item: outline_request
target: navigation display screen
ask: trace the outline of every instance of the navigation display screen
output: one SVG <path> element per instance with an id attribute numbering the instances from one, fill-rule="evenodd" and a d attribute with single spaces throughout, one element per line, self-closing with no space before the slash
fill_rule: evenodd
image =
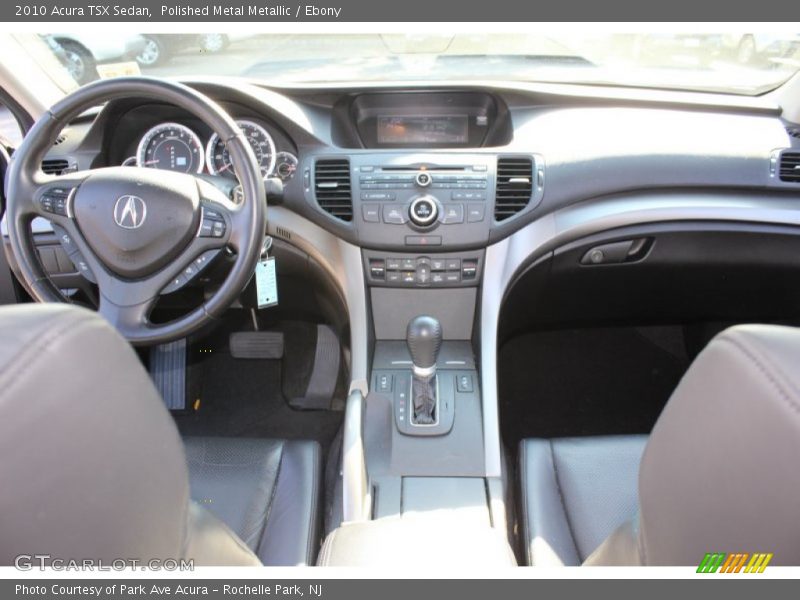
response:
<path id="1" fill-rule="evenodd" d="M 377 116 L 377 143 L 382 144 L 417 144 L 421 145 L 430 144 L 444 145 L 449 144 L 465 144 L 469 141 L 468 130 L 468 117 L 464 115 L 447 115 L 443 116 Z"/>

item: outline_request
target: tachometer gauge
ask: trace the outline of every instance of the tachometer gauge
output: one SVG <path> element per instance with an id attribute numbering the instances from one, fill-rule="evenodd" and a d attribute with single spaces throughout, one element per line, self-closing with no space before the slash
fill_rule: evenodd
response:
<path id="1" fill-rule="evenodd" d="M 288 152 L 281 152 L 277 154 L 276 165 L 274 171 L 274 175 L 280 178 L 281 180 L 286 181 L 292 178 L 298 166 L 298 160 L 296 156 Z"/>
<path id="2" fill-rule="evenodd" d="M 204 166 L 204 159 L 202 142 L 196 134 L 186 126 L 176 123 L 163 123 L 152 128 L 142 137 L 137 150 L 137 166 L 142 167 L 162 169 L 186 173 L 201 173 Z"/>
<path id="3" fill-rule="evenodd" d="M 251 121 L 243 120 L 235 121 L 246 137 L 254 153 L 262 174 L 265 178 L 275 168 L 276 154 L 274 141 L 265 128 Z M 206 159 L 210 174 L 235 177 L 228 150 L 217 134 L 213 134 L 206 147 Z"/>

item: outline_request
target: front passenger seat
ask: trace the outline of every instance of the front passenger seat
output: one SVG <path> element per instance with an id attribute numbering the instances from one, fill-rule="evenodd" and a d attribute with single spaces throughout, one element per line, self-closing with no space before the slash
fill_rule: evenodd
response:
<path id="1" fill-rule="evenodd" d="M 520 449 L 520 461 L 523 533 L 529 565 L 699 565 L 706 553 L 773 553 L 773 565 L 800 565 L 800 468 L 800 329 L 787 327 L 748 325 L 731 328 L 717 336 L 699 355 L 674 392 L 650 435 L 551 440 L 523 440 Z"/>
<path id="2" fill-rule="evenodd" d="M 0 565 L 13 565 L 17 555 L 48 554 L 51 560 L 112 560 L 192 559 L 196 565 L 314 565 L 318 539 L 321 463 L 319 446 L 314 442 L 212 438 L 187 440 L 186 449 L 167 410 L 132 348 L 98 314 L 65 305 L 43 304 L 0 308 Z"/>

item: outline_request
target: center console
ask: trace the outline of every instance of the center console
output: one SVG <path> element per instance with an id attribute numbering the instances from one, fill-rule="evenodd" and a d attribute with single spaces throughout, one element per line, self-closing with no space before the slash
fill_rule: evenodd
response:
<path id="1" fill-rule="evenodd" d="M 354 564 L 385 556 L 387 526 L 402 547 L 418 550 L 459 538 L 443 531 L 471 531 L 467 541 L 443 544 L 444 554 L 482 556 L 484 560 L 514 563 L 507 542 L 475 544 L 473 540 L 506 539 L 505 483 L 487 468 L 485 440 L 500 433 L 485 430 L 482 384 L 477 365 L 480 342 L 476 320 L 489 240 L 496 222 L 542 201 L 545 166 L 537 155 L 498 155 L 486 149 L 500 109 L 483 95 L 437 98 L 439 105 L 426 104 L 433 96 L 415 96 L 418 107 L 378 96 L 359 98 L 352 107 L 358 142 L 337 157 L 316 157 L 308 166 L 305 175 L 308 200 L 346 224 L 360 249 L 369 318 L 371 360 L 367 396 L 355 390 L 348 401 L 344 441 L 345 524 L 323 552 L 336 564 Z"/>

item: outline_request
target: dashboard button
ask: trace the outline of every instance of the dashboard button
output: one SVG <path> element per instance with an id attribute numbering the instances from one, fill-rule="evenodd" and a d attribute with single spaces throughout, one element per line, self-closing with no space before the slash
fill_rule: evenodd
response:
<path id="1" fill-rule="evenodd" d="M 408 284 L 414 284 L 416 280 L 416 271 L 403 271 L 401 275 L 402 282 Z"/>
<path id="2" fill-rule="evenodd" d="M 401 273 L 398 271 L 386 271 L 386 281 L 390 283 L 401 283 Z"/>
<path id="3" fill-rule="evenodd" d="M 395 194 L 391 192 L 365 192 L 361 194 L 362 200 L 383 201 L 395 200 Z"/>
<path id="4" fill-rule="evenodd" d="M 438 216 L 439 209 L 437 204 L 431 196 L 421 196 L 414 200 L 409 207 L 409 216 L 412 222 L 417 225 L 422 227 L 434 224 Z"/>
<path id="5" fill-rule="evenodd" d="M 404 258 L 401 262 L 401 270 L 414 270 L 416 267 L 416 261 L 412 258 Z"/>
<path id="6" fill-rule="evenodd" d="M 433 271 L 441 271 L 446 270 L 446 264 L 444 259 L 431 259 L 431 267 Z"/>
<path id="7" fill-rule="evenodd" d="M 442 236 L 405 236 L 405 244 L 408 246 L 441 246 L 442 242 Z"/>
<path id="8" fill-rule="evenodd" d="M 386 224 L 402 224 L 406 223 L 406 216 L 401 208 L 394 206 L 388 205 L 383 207 L 383 219 Z"/>
<path id="9" fill-rule="evenodd" d="M 433 272 L 431 276 L 431 282 L 434 284 L 440 284 L 445 282 L 445 274 L 442 272 Z"/>
<path id="10" fill-rule="evenodd" d="M 447 271 L 461 271 L 461 259 L 447 259 L 445 267 Z"/>
<path id="11" fill-rule="evenodd" d="M 416 175 L 415 181 L 420 187 L 425 187 L 431 184 L 432 179 L 430 174 L 426 172 L 421 172 Z"/>
<path id="12" fill-rule="evenodd" d="M 456 271 L 452 272 L 445 272 L 445 283 L 459 283 L 461 280 L 461 275 L 460 271 Z"/>
<path id="13" fill-rule="evenodd" d="M 467 222 L 471 223 L 483 221 L 485 213 L 485 205 L 471 205 L 467 207 Z"/>
<path id="14" fill-rule="evenodd" d="M 380 223 L 380 205 L 374 204 L 363 204 L 362 207 L 362 217 L 365 222 L 374 223 Z"/>
<path id="15" fill-rule="evenodd" d="M 463 223 L 464 219 L 464 207 L 460 204 L 450 204 L 443 207 L 442 223 L 447 224 L 452 224 Z"/>
<path id="16" fill-rule="evenodd" d="M 386 258 L 386 270 L 401 270 L 401 259 L 397 258 Z"/>
<path id="17" fill-rule="evenodd" d="M 424 263 L 417 266 L 416 273 L 416 280 L 418 284 L 424 285 L 428 285 L 431 280 L 431 269 L 429 264 Z"/>
<path id="18" fill-rule="evenodd" d="M 384 261 L 379 259 L 373 259 L 369 261 L 370 269 L 370 274 L 373 279 L 384 279 L 385 275 L 385 268 Z"/>

